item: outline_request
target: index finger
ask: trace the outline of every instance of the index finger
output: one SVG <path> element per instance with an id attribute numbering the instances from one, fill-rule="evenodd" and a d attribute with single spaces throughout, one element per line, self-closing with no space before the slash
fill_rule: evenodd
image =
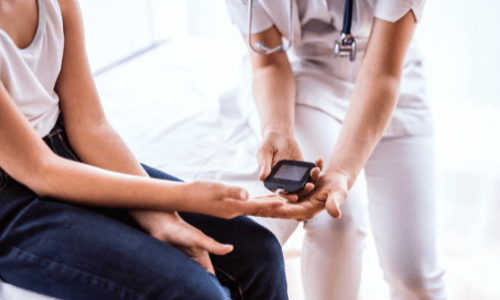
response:
<path id="1" fill-rule="evenodd" d="M 236 206 L 236 210 L 245 215 L 260 216 L 267 216 L 271 212 L 277 209 L 283 205 L 286 200 L 280 197 L 274 197 L 264 198 L 257 199 L 250 199 L 244 202 L 238 201 L 232 201 L 232 204 Z"/>

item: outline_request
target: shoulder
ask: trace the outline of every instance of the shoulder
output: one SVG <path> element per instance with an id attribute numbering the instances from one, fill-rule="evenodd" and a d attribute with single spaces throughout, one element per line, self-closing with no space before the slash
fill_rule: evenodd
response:
<path id="1" fill-rule="evenodd" d="M 79 36 L 83 34 L 83 20 L 79 2 L 78 0 L 49 0 L 51 1 L 58 2 L 63 22 L 64 32 L 67 39 L 68 34 L 75 35 Z"/>
<path id="2" fill-rule="evenodd" d="M 63 19 L 63 21 L 74 19 L 76 16 L 80 15 L 80 8 L 78 0 L 50 0 L 58 3 Z"/>
<path id="3" fill-rule="evenodd" d="M 376 0 L 374 10 L 374 16 L 380 19 L 394 23 L 404 16 L 410 9 L 413 13 L 417 22 L 421 20 L 422 15 L 426 0 Z"/>

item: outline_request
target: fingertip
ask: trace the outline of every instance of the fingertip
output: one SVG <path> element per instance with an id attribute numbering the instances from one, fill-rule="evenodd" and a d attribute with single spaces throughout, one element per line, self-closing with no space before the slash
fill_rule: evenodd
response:
<path id="1" fill-rule="evenodd" d="M 212 249 L 210 251 L 207 247 L 208 252 L 209 252 L 216 255 L 225 255 L 233 251 L 234 247 L 233 245 L 227 244 L 222 244 L 216 243 L 219 244 L 215 247 L 212 247 Z"/>
<path id="2" fill-rule="evenodd" d="M 259 176 L 259 180 L 262 181 L 265 179 L 263 175 L 264 174 L 263 171 L 261 171 Z"/>
<path id="3" fill-rule="evenodd" d="M 322 158 L 318 158 L 315 162 L 316 165 L 321 171 L 323 167 L 323 160 Z"/>
<path id="4" fill-rule="evenodd" d="M 240 192 L 239 199 L 242 200 L 247 200 L 249 196 L 248 192 L 246 190 L 242 189 Z"/>
<path id="5" fill-rule="evenodd" d="M 335 205 L 332 205 L 327 202 L 326 207 L 327 212 L 335 219 L 339 219 L 341 216 L 341 212 L 339 208 Z"/>
<path id="6" fill-rule="evenodd" d="M 234 246 L 230 244 L 223 244 L 223 249 L 225 253 L 226 254 L 232 252 L 234 250 Z"/>

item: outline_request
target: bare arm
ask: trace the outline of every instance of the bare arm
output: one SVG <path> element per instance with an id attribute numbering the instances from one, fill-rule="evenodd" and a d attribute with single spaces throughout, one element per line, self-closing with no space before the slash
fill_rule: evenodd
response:
<path id="1" fill-rule="evenodd" d="M 61 158 L 53 153 L 39 137 L 11 99 L 3 84 L 0 85 L 0 164 L 7 173 L 39 194 L 91 205 L 115 207 L 145 207 L 157 210 L 172 209 L 177 206 L 175 202 L 180 200 L 183 196 L 184 185 L 177 183 L 163 183 L 159 181 L 149 180 L 135 176 L 119 174 Z M 161 199 L 160 195 L 155 196 L 147 189 L 155 189 L 164 193 L 171 192 L 172 197 Z M 134 194 L 149 193 L 152 198 L 147 199 Z"/>
<path id="2" fill-rule="evenodd" d="M 257 108 L 259 112 L 261 123 L 261 129 L 263 134 L 270 131 L 285 132 L 293 137 L 294 123 L 294 112 L 296 89 L 294 77 L 287 56 L 285 52 L 266 55 L 258 55 L 249 50 L 253 71 L 253 93 Z M 281 35 L 274 25 L 268 30 L 252 35 L 252 43 L 262 42 L 267 46 L 272 48 L 282 43 Z M 246 37 L 244 36 L 246 42 Z"/>
<path id="3" fill-rule="evenodd" d="M 160 211 L 189 211 L 230 218 L 240 214 L 253 214 L 266 211 L 276 204 L 262 203 L 255 201 L 242 201 L 234 199 L 246 200 L 249 196 L 243 189 L 210 182 L 180 183 L 149 179 L 123 142 L 110 127 L 104 116 L 86 59 L 80 13 L 76 0 L 60 0 L 66 39 L 62 70 L 56 88 L 61 97 L 61 106 L 68 130 L 68 136 L 78 154 L 86 164 L 66 160 L 54 154 L 36 134 L 34 130 L 16 106 L 4 86 L 0 83 L 0 166 L 11 176 L 39 194 L 77 203 L 89 205 Z"/>
<path id="4" fill-rule="evenodd" d="M 12 177 L 27 186 L 38 194 L 83 204 L 97 206 L 132 208 L 167 211 L 189 211 L 208 214 L 219 215 L 215 210 L 220 209 L 222 214 L 234 210 L 225 217 L 233 217 L 237 207 L 247 202 L 228 199 L 229 195 L 234 199 L 246 199 L 241 197 L 242 189 L 225 187 L 221 184 L 199 182 L 190 184 L 171 182 L 118 173 L 61 158 L 52 152 L 48 147 L 38 136 L 29 123 L 16 106 L 8 94 L 3 84 L 0 83 L 0 166 Z M 217 208 L 206 201 L 211 193 L 215 196 L 220 198 L 221 207 Z"/>
<path id="5" fill-rule="evenodd" d="M 340 205 L 345 201 L 348 191 L 353 185 L 359 173 L 365 164 L 386 129 L 396 106 L 403 69 L 404 59 L 416 26 L 416 21 L 412 11 L 410 11 L 397 22 L 393 23 L 375 18 L 367 48 L 355 86 L 349 107 L 340 133 L 331 156 L 330 162 L 324 173 L 319 179 L 312 193 L 301 203 L 302 211 L 298 210 L 282 215 L 282 217 L 291 217 L 301 219 L 309 219 L 322 210 L 325 204 L 328 213 L 338 219 L 341 215 Z"/>
<path id="6" fill-rule="evenodd" d="M 56 86 L 56 91 L 60 98 L 60 106 L 64 119 L 65 128 L 71 145 L 79 157 L 84 163 L 119 173 L 143 176 L 148 176 L 124 142 L 110 125 L 104 113 L 88 62 L 85 46 L 82 17 L 76 0 L 59 0 L 64 24 L 65 44 L 62 68 Z"/>
<path id="7" fill-rule="evenodd" d="M 87 58 L 84 38 L 83 23 L 79 7 L 77 1 L 59 0 L 63 17 L 65 38 L 65 47 L 62 68 L 56 86 L 56 91 L 60 97 L 60 107 L 64 117 L 66 132 L 71 145 L 82 162 L 104 169 L 121 173 L 147 177 L 148 175 L 139 163 L 121 138 L 110 125 L 104 113 Z M 131 211 L 131 215 L 148 231 L 154 230 L 156 216 L 140 211 Z"/>
<path id="8" fill-rule="evenodd" d="M 352 187 L 359 173 L 368 159 L 371 153 L 381 138 L 388 125 L 396 105 L 403 71 L 404 60 L 416 26 L 416 21 L 412 11 L 410 11 L 397 22 L 392 23 L 375 18 L 366 53 L 364 57 L 351 100 L 340 134 L 332 154 L 327 171 L 339 171 L 348 177 L 348 188 Z"/>
<path id="9" fill-rule="evenodd" d="M 325 171 L 315 184 L 313 191 L 294 207 L 289 207 L 279 217 L 303 220 L 312 218 L 325 207 L 332 216 L 336 218 L 340 217 L 340 205 L 345 201 L 347 194 L 387 127 L 396 106 L 406 53 L 411 41 L 417 23 L 412 11 L 410 11 L 395 23 L 389 22 L 375 18 L 373 22 L 372 30 L 367 48 L 355 86 L 348 110 L 338 139 L 331 155 L 330 162 Z M 265 87 L 264 82 L 259 88 Z M 254 89 L 254 93 L 260 93 Z"/>
<path id="10" fill-rule="evenodd" d="M 296 89 L 295 80 L 286 52 L 267 55 L 258 55 L 249 50 L 253 71 L 253 94 L 260 118 L 262 135 L 263 139 L 258 152 L 258 160 L 260 172 L 259 180 L 264 180 L 270 173 L 272 167 L 279 161 L 283 159 L 303 160 L 302 154 L 297 143 L 294 138 L 294 126 Z M 274 48 L 282 43 L 281 34 L 274 26 L 269 29 L 252 35 L 252 43 L 262 42 L 268 47 Z M 318 160 L 316 164 L 319 168 L 314 168 L 311 173 L 313 182 L 307 183 L 303 193 L 307 193 L 313 189 L 322 167 L 322 160 Z M 293 201 L 297 200 L 297 195 L 288 195 L 288 199 Z M 247 37 L 243 36 L 246 42 Z"/>

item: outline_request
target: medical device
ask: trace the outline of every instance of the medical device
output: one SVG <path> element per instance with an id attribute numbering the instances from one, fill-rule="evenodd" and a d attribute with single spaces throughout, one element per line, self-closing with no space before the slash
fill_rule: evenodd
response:
<path id="1" fill-rule="evenodd" d="M 297 192 L 305 186 L 310 177 L 311 170 L 315 167 L 314 163 L 300 161 L 286 160 L 280 160 L 273 168 L 269 176 L 264 181 L 264 186 L 268 189 L 275 192 L 277 194 L 282 191 L 289 193 Z"/>
<path id="2" fill-rule="evenodd" d="M 356 57 L 356 39 L 351 34 L 351 30 L 353 7 L 353 0 L 346 0 L 344 12 L 342 33 L 341 34 L 341 41 L 335 41 L 334 50 L 334 57 L 342 57 L 349 56 L 350 61 L 354 61 Z M 267 47 L 262 42 L 258 42 L 255 44 L 256 50 L 251 41 L 252 15 L 253 0 L 248 0 L 248 44 L 252 52 L 261 55 L 268 55 L 274 53 L 286 52 L 293 45 L 293 23 L 292 8 L 294 0 L 290 0 L 289 15 L 289 20 L 288 24 L 289 30 L 289 41 L 286 47 L 283 43 L 272 49 Z"/>

